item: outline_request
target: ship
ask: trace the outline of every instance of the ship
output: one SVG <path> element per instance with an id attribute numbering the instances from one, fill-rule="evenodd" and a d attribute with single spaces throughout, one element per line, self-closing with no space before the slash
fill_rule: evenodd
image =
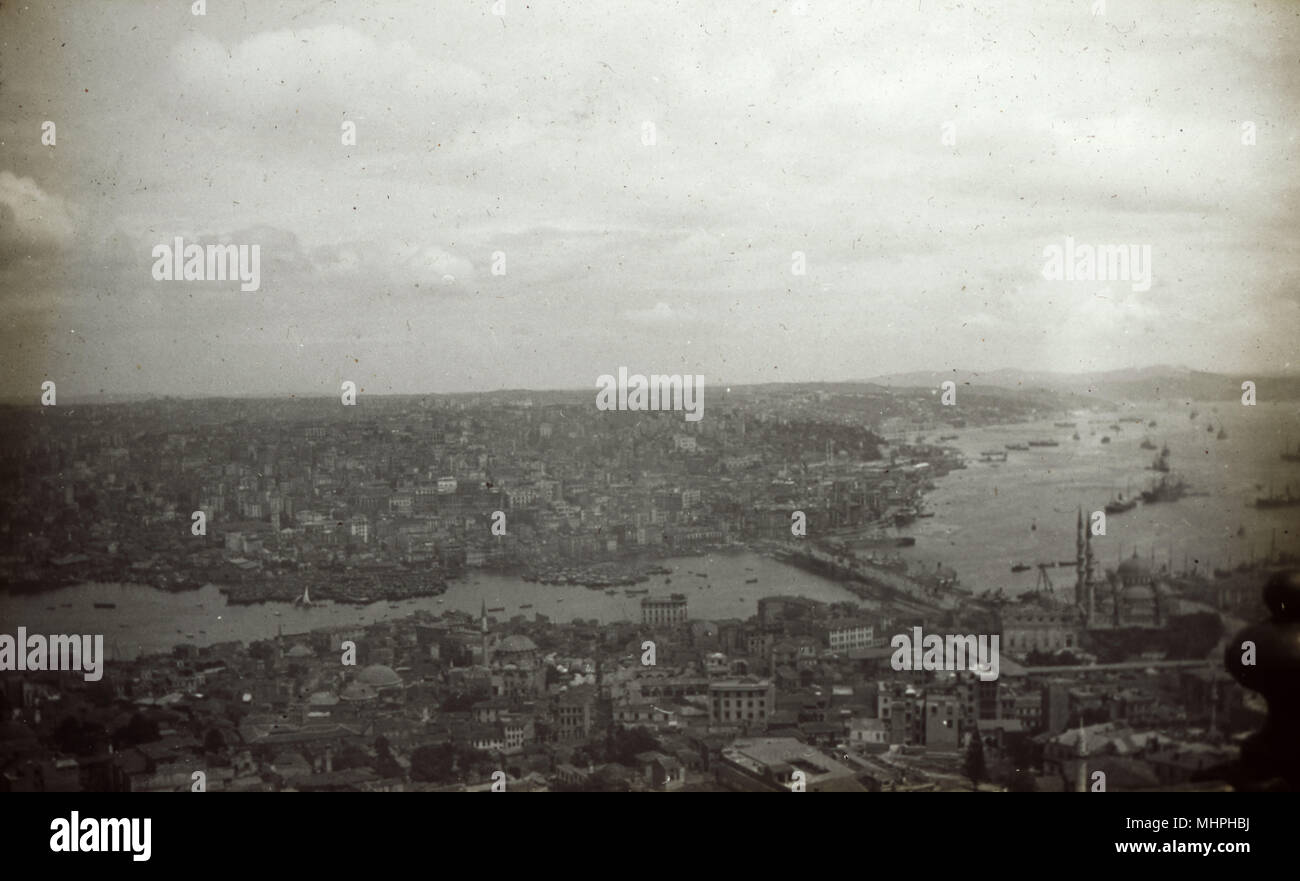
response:
<path id="1" fill-rule="evenodd" d="M 1176 501 L 1186 494 L 1188 488 L 1183 479 L 1166 475 L 1146 490 L 1141 493 L 1142 501 L 1147 504 Z"/>
<path id="2" fill-rule="evenodd" d="M 1026 564 L 1021 563 L 1017 563 L 1011 566 L 1011 572 L 1016 573 L 1026 571 L 1032 568 L 1032 567 Z"/>
<path id="3" fill-rule="evenodd" d="M 752 578 L 744 580 L 746 584 L 751 584 L 758 583 L 759 579 L 757 578 Z"/>
<path id="4" fill-rule="evenodd" d="M 1059 446 L 1059 442 L 1052 440 L 1032 440 L 1027 443 L 1031 447 L 1054 447 Z"/>
<path id="5" fill-rule="evenodd" d="M 1263 509 L 1270 509 L 1300 506 L 1300 496 L 1292 495 L 1291 488 L 1288 484 L 1284 495 L 1272 494 L 1266 497 L 1258 497 L 1255 502 L 1255 507 Z"/>
<path id="6" fill-rule="evenodd" d="M 1169 473 L 1168 457 L 1170 452 L 1166 443 L 1162 448 L 1159 454 L 1153 460 L 1150 469 L 1162 473 Z"/>
<path id="7" fill-rule="evenodd" d="M 625 595 L 630 596 L 648 594 L 650 589 L 628 589 L 624 591 Z"/>
<path id="8" fill-rule="evenodd" d="M 1078 423 L 1070 422 L 1055 422 L 1053 426 L 1060 428 L 1075 428 Z"/>
<path id="9" fill-rule="evenodd" d="M 1108 444 L 1112 441 L 1109 436 L 1103 436 L 1100 441 L 1100 443 L 1104 444 Z"/>
<path id="10" fill-rule="evenodd" d="M 1156 445 L 1148 438 L 1144 438 L 1144 439 L 1140 445 L 1140 448 L 1146 450 L 1152 450 L 1156 449 Z"/>
<path id="11" fill-rule="evenodd" d="M 1006 450 L 1015 451 L 1023 451 L 1028 450 L 1028 446 L 1025 444 L 1006 444 L 1005 447 Z"/>
<path id="12" fill-rule="evenodd" d="M 1122 494 L 1117 493 L 1114 499 L 1113 499 L 1104 506 L 1105 513 L 1109 515 L 1124 513 L 1135 508 L 1138 502 L 1136 498 L 1132 498 L 1124 499 Z"/>
<path id="13" fill-rule="evenodd" d="M 530 604 L 522 604 L 520 605 L 520 609 L 529 609 L 533 608 L 533 604 L 529 603 Z"/>
<path id="14" fill-rule="evenodd" d="M 496 607 L 494 608 L 488 608 L 486 612 L 493 613 L 504 612 L 506 607 Z"/>
<path id="15" fill-rule="evenodd" d="M 945 441 L 958 440 L 959 436 L 955 434 L 948 435 L 941 435 L 939 438 L 940 441 Z"/>

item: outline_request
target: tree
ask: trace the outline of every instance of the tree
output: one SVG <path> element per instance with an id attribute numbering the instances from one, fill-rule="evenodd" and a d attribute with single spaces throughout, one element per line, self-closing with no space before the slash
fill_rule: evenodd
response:
<path id="1" fill-rule="evenodd" d="M 204 740 L 204 751 L 207 753 L 220 753 L 224 751 L 226 747 L 225 739 L 220 730 L 214 727 L 209 729 Z"/>
<path id="2" fill-rule="evenodd" d="M 987 781 L 988 775 L 985 759 L 982 739 L 977 732 L 971 736 L 966 752 L 963 767 L 963 772 L 971 781 L 973 789 L 977 791 L 980 783 Z"/>
<path id="3" fill-rule="evenodd" d="M 455 763 L 455 752 L 450 745 L 444 744 L 433 746 L 422 746 L 413 751 L 411 755 L 410 775 L 413 780 L 420 782 L 446 782 L 452 779 Z"/>

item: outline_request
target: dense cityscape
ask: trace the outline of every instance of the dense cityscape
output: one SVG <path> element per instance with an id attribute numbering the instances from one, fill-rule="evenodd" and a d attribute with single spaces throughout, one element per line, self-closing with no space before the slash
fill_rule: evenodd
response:
<path id="1" fill-rule="evenodd" d="M 1125 790 L 1226 788 L 1220 771 L 1237 760 L 1240 736 L 1259 727 L 1263 705 L 1223 671 L 1223 643 L 1238 623 L 1261 617 L 1260 581 L 1290 559 L 1284 550 L 1232 569 L 1186 570 L 1137 554 L 1104 564 L 1082 507 L 1068 558 L 1039 565 L 1039 586 L 1016 596 L 963 586 L 960 560 L 932 568 L 903 560 L 908 525 L 931 516 L 925 496 L 950 473 L 972 467 L 950 442 L 969 429 L 1055 418 L 1063 436 L 1110 422 L 1103 404 L 1047 391 L 964 390 L 960 409 L 943 407 L 931 389 L 807 384 L 710 389 L 709 418 L 689 423 L 678 414 L 598 412 L 587 393 L 529 392 L 413 397 L 363 396 L 356 407 L 325 400 L 180 400 L 9 409 L 4 422 L 0 564 L 10 596 L 49 596 L 57 613 L 64 588 L 85 583 L 134 583 L 177 594 L 215 583 L 230 606 L 292 607 L 368 606 L 432 597 L 491 572 L 518 576 L 542 595 L 561 584 L 632 598 L 640 618 L 609 620 L 519 612 L 508 617 L 485 594 L 477 612 L 426 607 L 371 623 L 334 624 L 247 641 L 214 642 L 183 633 L 170 653 L 108 658 L 101 680 L 46 669 L 0 672 L 0 787 L 7 791 L 371 790 L 548 791 L 736 790 L 740 791 L 1063 790 Z M 792 594 L 755 574 L 756 615 L 702 618 L 691 609 L 712 585 L 686 561 L 745 552 L 831 579 L 858 598 L 833 603 Z M 920 631 L 994 636 L 994 668 L 921 663 Z M 898 664 L 897 635 L 917 633 L 917 664 Z M 115 603 L 96 603 L 111 641 Z"/>

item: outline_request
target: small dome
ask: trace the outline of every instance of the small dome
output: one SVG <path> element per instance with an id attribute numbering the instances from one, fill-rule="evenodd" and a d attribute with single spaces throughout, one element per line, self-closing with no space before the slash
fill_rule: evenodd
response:
<path id="1" fill-rule="evenodd" d="M 314 657 L 312 650 L 304 644 L 298 643 L 293 646 L 285 655 L 289 658 L 305 658 Z"/>
<path id="2" fill-rule="evenodd" d="M 339 704 L 339 697 L 328 691 L 319 691 L 311 695 L 308 701 L 309 705 L 314 707 L 329 706 L 333 706 Z"/>
<path id="3" fill-rule="evenodd" d="M 355 681 L 346 686 L 342 691 L 340 695 L 341 700 L 346 701 L 367 701 L 377 699 L 378 693 L 376 689 L 369 685 L 359 681 Z"/>
<path id="4" fill-rule="evenodd" d="M 388 688 L 399 687 L 403 684 L 401 678 L 392 668 L 385 665 L 376 664 L 367 667 L 360 671 L 357 677 L 357 682 L 365 684 L 377 690 Z"/>

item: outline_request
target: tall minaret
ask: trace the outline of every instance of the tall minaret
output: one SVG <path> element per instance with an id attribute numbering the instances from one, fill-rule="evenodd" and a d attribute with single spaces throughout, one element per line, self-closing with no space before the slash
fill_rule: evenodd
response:
<path id="1" fill-rule="evenodd" d="M 484 667 L 490 667 L 489 634 L 489 625 L 486 608 L 485 600 L 483 600 L 481 607 L 481 644 L 483 663 Z"/>
<path id="2" fill-rule="evenodd" d="M 1076 584 L 1075 599 L 1076 605 L 1082 609 L 1086 608 L 1085 595 L 1086 587 L 1085 564 L 1084 529 L 1081 505 L 1078 509 L 1076 528 Z"/>

